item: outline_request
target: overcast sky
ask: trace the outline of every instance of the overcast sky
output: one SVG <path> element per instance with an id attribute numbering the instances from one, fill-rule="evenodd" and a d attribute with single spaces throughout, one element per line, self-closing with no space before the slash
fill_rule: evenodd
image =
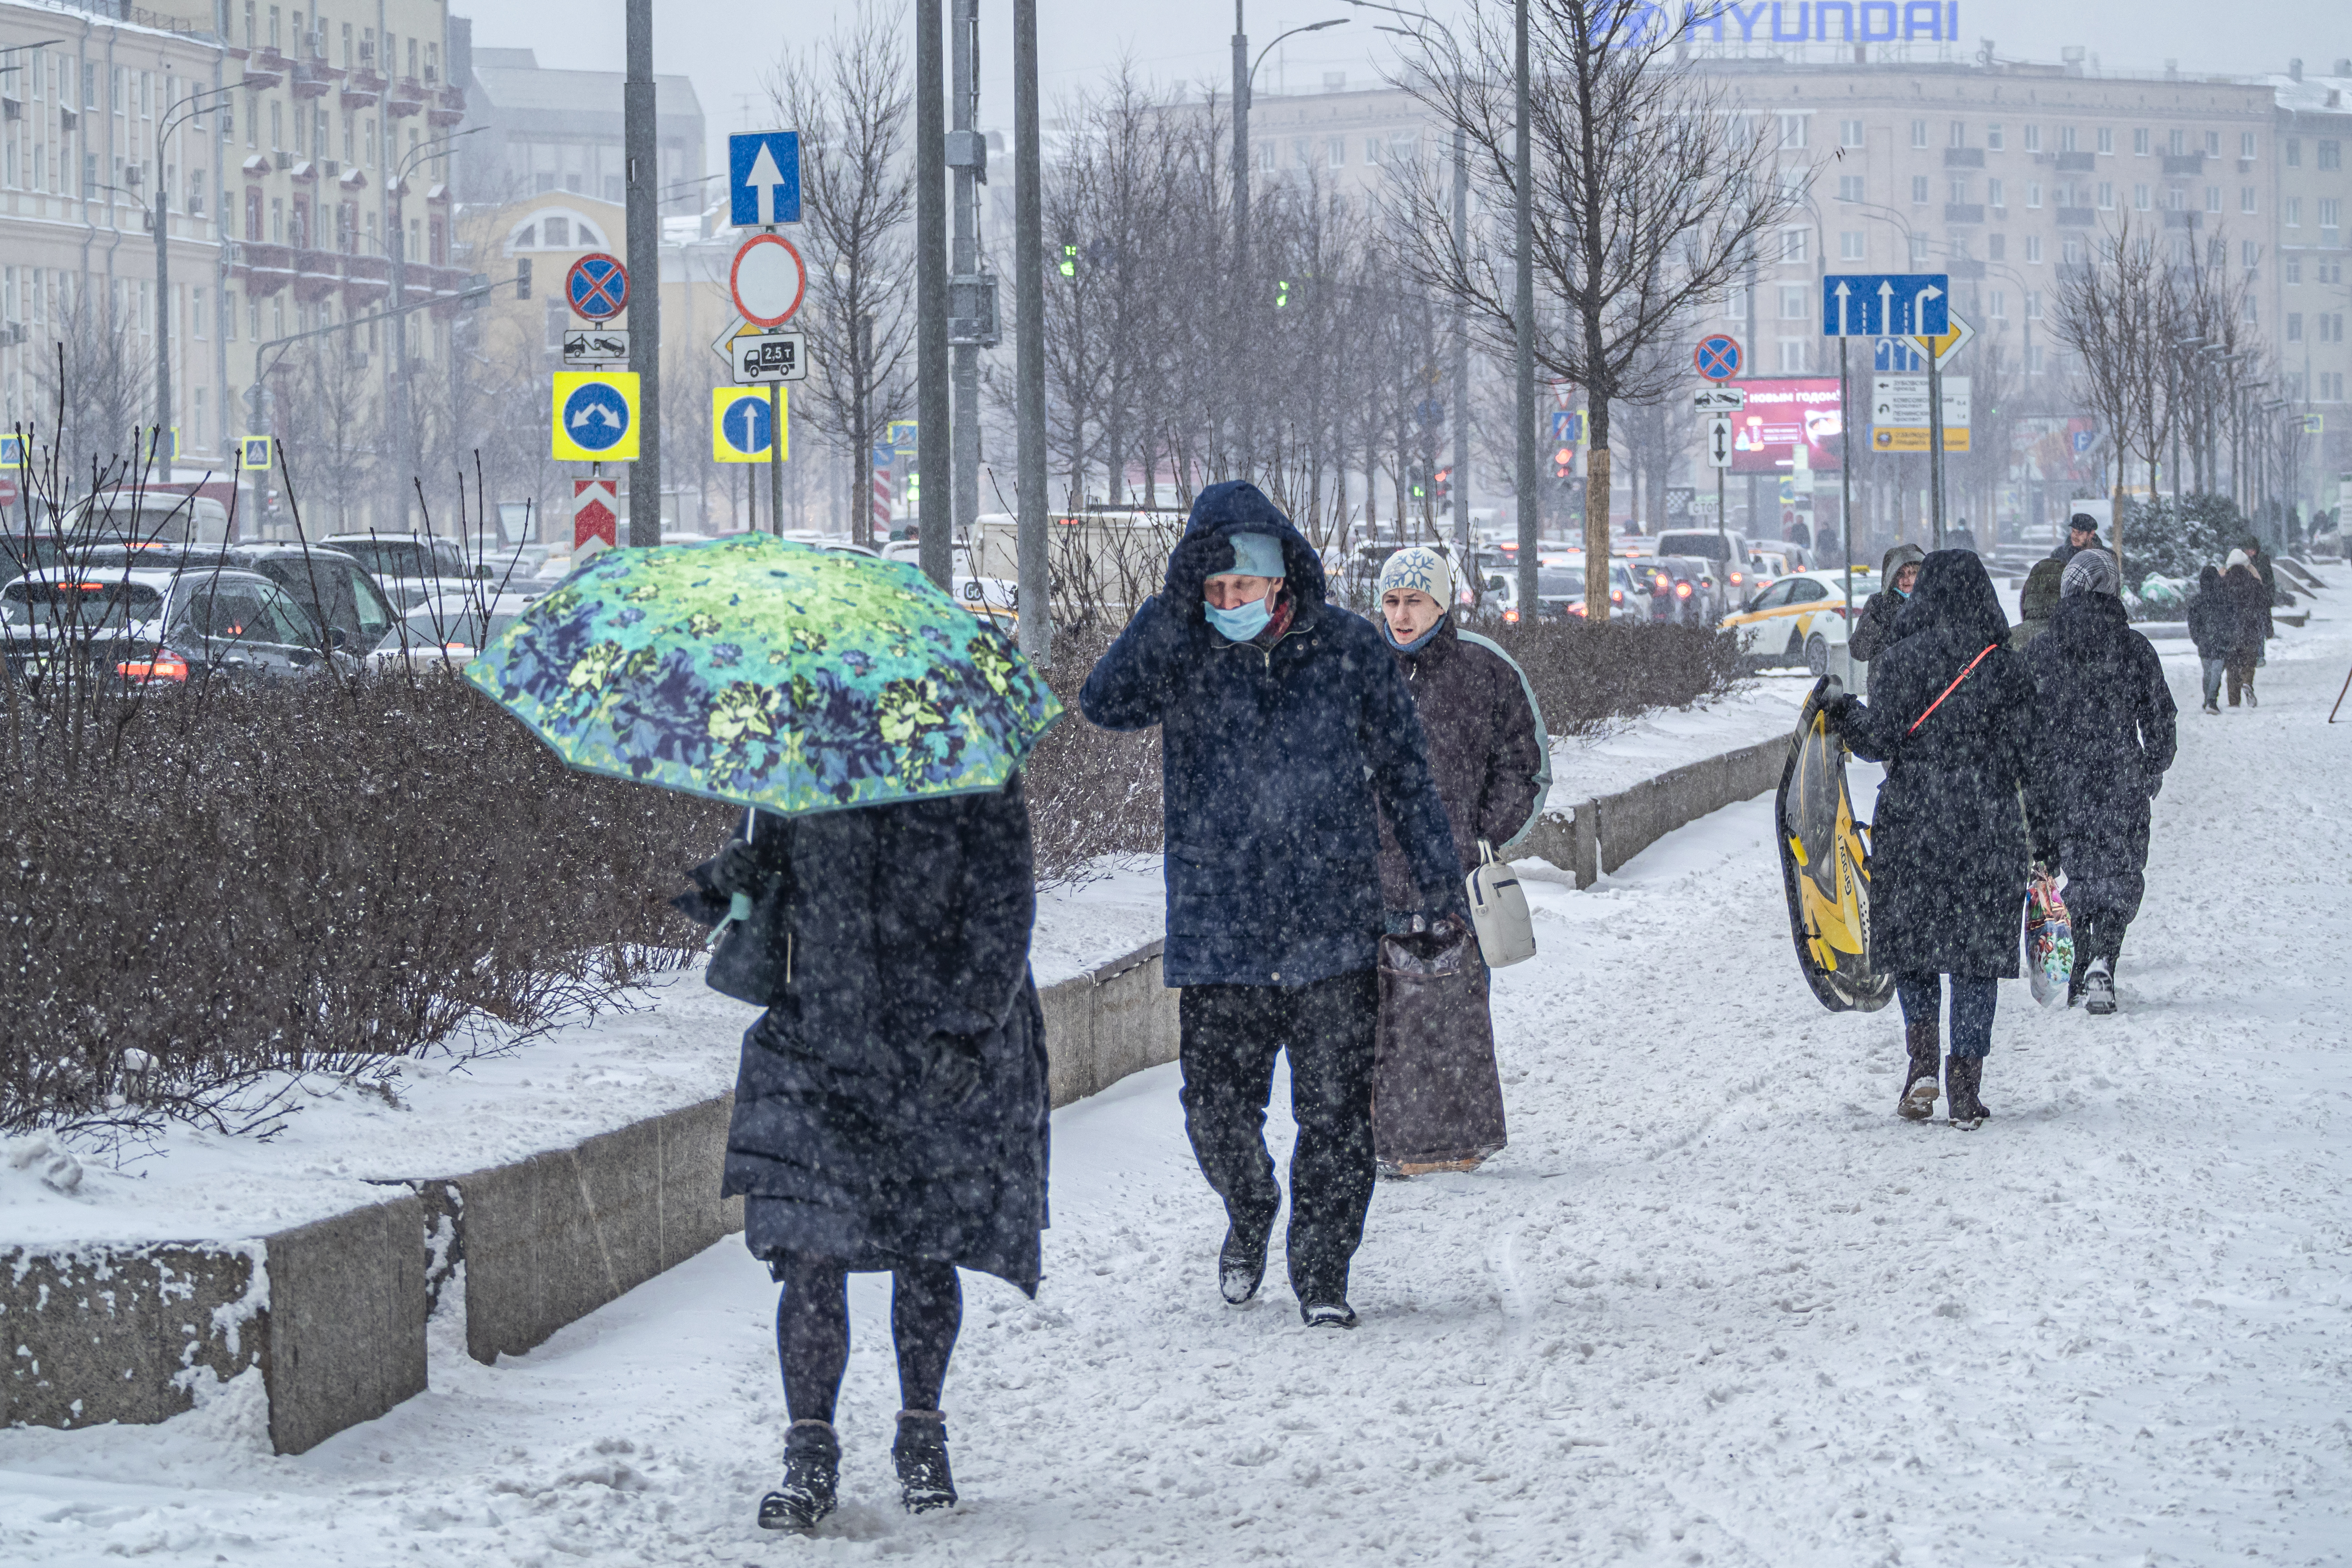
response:
<path id="1" fill-rule="evenodd" d="M 2185 70 L 2242 73 L 2283 70 L 2296 55 L 2315 72 L 2352 53 L 2352 5 L 2330 0 L 1961 0 L 1960 31 L 1970 50 L 1989 37 L 2001 56 L 2054 61 L 2062 46 L 2083 45 L 2115 70 L 2155 70 L 2175 58 Z M 1129 58 L 1143 74 L 1175 82 L 1230 76 L 1231 0 L 1039 0 L 1041 52 L 1047 103 Z M 692 78 L 712 137 L 769 121 L 761 79 L 785 44 L 822 37 L 845 7 L 814 5 L 745 5 L 741 0 L 657 0 L 656 69 Z M 1253 0 L 1248 19 L 1254 51 L 1288 27 L 1333 16 L 1356 16 L 1348 26 L 1293 39 L 1261 67 L 1258 91 L 1317 89 L 1327 71 L 1345 71 L 1350 86 L 1374 84 L 1396 57 L 1373 24 L 1395 18 L 1353 9 L 1342 0 Z M 533 47 L 542 66 L 618 69 L 624 65 L 621 0 L 461 0 L 458 12 L 472 10 L 477 45 Z M 1010 125 L 1010 5 L 1007 0 L 982 0 L 983 126 Z M 759 38 L 754 16 L 803 25 L 803 34 Z M 1465 8 L 1454 0 L 1432 0 L 1428 11 L 1450 21 Z M 896 0 L 890 8 L 911 15 L 912 0 Z"/>

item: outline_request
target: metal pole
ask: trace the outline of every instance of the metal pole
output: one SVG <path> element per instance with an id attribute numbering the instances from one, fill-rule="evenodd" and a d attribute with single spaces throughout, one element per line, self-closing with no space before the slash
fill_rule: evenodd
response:
<path id="1" fill-rule="evenodd" d="M 1938 551 L 1944 548 L 1944 447 L 1939 369 L 1931 339 L 1928 356 L 1928 384 L 1930 446 L 1930 518 L 1932 548 Z"/>
<path id="2" fill-rule="evenodd" d="M 978 224 L 981 151 L 974 132 L 978 90 L 978 0 L 953 0 L 951 42 L 951 123 L 959 142 L 953 165 L 952 274 L 965 297 L 960 303 L 965 316 L 978 315 L 977 289 L 971 281 L 979 274 Z M 951 350 L 953 405 L 950 538 L 972 542 L 979 502 L 980 426 L 979 343 L 970 340 L 980 323 L 967 321 Z"/>
<path id="3" fill-rule="evenodd" d="M 782 467 L 785 448 L 785 393 L 781 384 L 772 384 L 770 391 L 771 429 L 771 451 L 769 466 L 770 486 L 769 513 L 771 531 L 780 536 L 782 531 Z"/>
<path id="4" fill-rule="evenodd" d="M 392 385 L 387 397 L 394 426 L 397 454 L 403 460 L 410 458 L 408 375 L 405 336 L 407 322 L 405 316 L 400 316 L 387 325 L 392 337 Z M 404 215 L 404 170 L 393 180 L 394 205 L 388 237 L 391 248 L 391 298 L 393 310 L 397 313 L 404 304 L 405 251 Z M 406 519 L 410 492 L 407 484 L 395 486 L 402 516 Z"/>
<path id="5" fill-rule="evenodd" d="M 155 164 L 156 185 L 153 221 L 155 239 L 156 291 L 155 318 L 157 364 L 155 454 L 163 458 L 165 479 L 171 475 L 173 408 L 170 338 L 167 191 L 163 177 L 163 162 L 160 153 Z"/>
<path id="6" fill-rule="evenodd" d="M 1234 0 L 1235 26 L 1232 38 L 1234 116 L 1232 181 L 1234 246 L 1233 288 L 1235 291 L 1236 321 L 1241 330 L 1236 344 L 1246 347 L 1253 294 L 1248 277 L 1250 194 L 1248 163 L 1252 74 L 1244 14 L 1244 0 Z M 1245 370 L 1241 377 L 1244 402 L 1234 432 L 1234 473 L 1238 477 L 1246 467 L 1244 454 L 1249 419 L 1247 398 L 1249 381 Z"/>
<path id="7" fill-rule="evenodd" d="M 661 542 L 660 248 L 659 169 L 656 89 L 653 75 L 653 0 L 626 0 L 626 72 L 624 93 L 626 184 L 625 223 L 628 265 L 633 268 L 627 310 L 630 321 L 630 369 L 639 377 L 639 453 L 631 479 L 629 513 L 630 544 L 654 547 Z"/>
<path id="8" fill-rule="evenodd" d="M 1022 650 L 1039 668 L 1051 667 L 1053 634 L 1049 580 L 1044 322 L 1044 255 L 1036 0 L 1013 0 L 1016 312 L 1017 389 L 1017 529 L 1019 639 Z"/>
<path id="9" fill-rule="evenodd" d="M 1532 626 L 1538 610 L 1537 558 L 1539 548 L 1539 514 L 1538 459 L 1534 437 L 1536 409 L 1533 359 L 1535 294 L 1532 268 L 1532 167 L 1528 0 L 1515 0 L 1515 180 L 1516 184 L 1515 247 L 1515 455 L 1518 549 L 1517 597 L 1524 627 Z M 1588 608 L 1605 616 L 1605 563 L 1602 603 Z"/>
<path id="10" fill-rule="evenodd" d="M 922 573 L 943 590 L 949 589 L 952 565 L 950 373 L 947 319 L 947 224 L 945 174 L 944 71 L 941 0 L 916 0 L 916 127 L 915 132 L 919 409 L 918 474 L 929 479 L 919 495 L 919 562 Z"/>
<path id="11" fill-rule="evenodd" d="M 1852 573 L 1851 569 L 1853 508 L 1851 420 L 1847 338 L 1839 337 L 1841 432 L 1840 454 L 1842 506 L 1840 524 L 1841 546 L 1841 579 L 1844 593 L 1845 616 L 1850 632 L 1853 616 Z"/>
<path id="12" fill-rule="evenodd" d="M 1474 564 L 1474 542 L 1470 489 L 1469 326 L 1466 310 L 1458 300 L 1455 304 L 1453 378 L 1454 423 L 1451 494 L 1455 510 L 1454 525 L 1458 569 L 1468 573 Z M 1466 253 L 1468 179 L 1465 131 L 1458 124 L 1454 136 L 1454 239 L 1457 255 Z"/>

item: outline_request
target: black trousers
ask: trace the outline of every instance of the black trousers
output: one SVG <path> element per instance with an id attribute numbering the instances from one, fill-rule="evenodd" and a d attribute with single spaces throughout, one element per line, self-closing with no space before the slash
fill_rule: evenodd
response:
<path id="1" fill-rule="evenodd" d="M 1302 1303 L 1342 1302 L 1375 1182 L 1370 1091 L 1379 1008 L 1376 972 L 1370 969 L 1300 986 L 1203 985 L 1184 987 L 1180 1003 L 1181 1094 L 1189 1139 L 1203 1173 L 1225 1204 L 1231 1222 L 1247 1232 L 1268 1229 L 1283 1201 L 1263 1133 L 1276 1054 L 1287 1050 L 1297 1138 L 1290 1169 L 1291 1213 L 1287 1235 L 1288 1270 L 1293 1288 Z"/>
<path id="2" fill-rule="evenodd" d="M 792 1255 L 772 1261 L 772 1272 L 783 1284 L 777 1309 L 776 1335 L 790 1418 L 832 1422 L 850 1347 L 846 1287 L 847 1267 L 838 1260 Z M 954 1265 L 921 1259 L 893 1269 L 892 1325 L 904 1410 L 936 1411 L 961 1319 L 961 1287 Z"/>

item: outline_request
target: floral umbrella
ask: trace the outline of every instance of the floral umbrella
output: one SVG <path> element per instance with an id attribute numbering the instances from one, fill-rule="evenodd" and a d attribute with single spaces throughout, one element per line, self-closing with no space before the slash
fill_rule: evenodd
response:
<path id="1" fill-rule="evenodd" d="M 536 604 L 464 671 L 467 679 L 521 720 L 570 766 L 782 814 L 803 814 L 1002 787 L 1063 707 L 998 629 L 969 614 L 908 564 L 748 535 L 711 543 L 604 552 Z"/>

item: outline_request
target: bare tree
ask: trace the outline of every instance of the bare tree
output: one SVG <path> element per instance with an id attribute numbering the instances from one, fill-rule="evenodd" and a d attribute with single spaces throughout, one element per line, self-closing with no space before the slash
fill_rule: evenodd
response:
<path id="1" fill-rule="evenodd" d="M 120 465 L 125 455 L 142 448 L 132 433 L 152 416 L 153 360 L 138 342 L 132 325 L 105 291 L 63 279 L 51 313 L 49 353 L 27 355 L 36 367 L 38 391 L 34 406 L 57 408 L 61 422 L 53 445 L 63 485 L 61 501 L 82 493 L 100 466 Z"/>
<path id="2" fill-rule="evenodd" d="M 1776 178 L 1774 140 L 1755 134 L 1724 92 L 1677 55 L 1695 16 L 1675 26 L 1662 7 L 1624 5 L 1617 0 L 1530 0 L 1534 269 L 1556 310 L 1537 309 L 1535 359 L 1546 371 L 1586 389 L 1591 438 L 1586 505 L 1587 602 L 1595 619 L 1607 617 L 1612 404 L 1662 398 L 1676 371 L 1652 350 L 1706 300 L 1737 279 L 1761 233 L 1786 212 L 1802 187 Z M 1516 209 L 1514 34 L 1509 6 L 1478 0 L 1466 19 L 1468 60 L 1454 59 L 1428 37 L 1401 85 L 1470 142 L 1473 190 L 1488 220 L 1457 246 L 1447 216 L 1451 201 L 1433 174 L 1414 192 L 1407 234 L 1412 268 L 1430 287 L 1462 302 L 1491 348 L 1506 352 L 1515 334 L 1510 247 L 1499 232 Z"/>
<path id="3" fill-rule="evenodd" d="M 803 236 L 809 272 L 809 297 L 796 321 L 809 336 L 814 372 L 795 391 L 794 412 L 820 439 L 850 454 L 848 496 L 853 540 L 870 542 L 873 510 L 866 471 L 877 432 L 913 409 L 913 251 L 908 232 L 914 193 L 908 142 L 912 102 L 906 56 L 897 20 L 867 5 L 833 39 L 783 58 L 770 77 L 767 89 L 782 123 L 798 126 L 802 138 Z"/>
<path id="4" fill-rule="evenodd" d="M 2165 280 L 2157 263 L 2155 246 L 2134 234 L 2128 216 L 2100 242 L 2095 258 L 2058 268 L 2052 324 L 2053 335 L 2070 351 L 2077 365 L 2077 396 L 2097 411 L 2113 447 L 2115 458 L 2110 492 L 2115 510 L 2115 546 L 2120 561 L 2124 549 L 2126 474 L 2138 437 L 2149 426 L 2143 413 L 2162 381 L 2162 364 L 2156 360 L 2168 315 L 2164 302 Z M 2142 452 L 2151 465 L 2155 454 Z"/>

